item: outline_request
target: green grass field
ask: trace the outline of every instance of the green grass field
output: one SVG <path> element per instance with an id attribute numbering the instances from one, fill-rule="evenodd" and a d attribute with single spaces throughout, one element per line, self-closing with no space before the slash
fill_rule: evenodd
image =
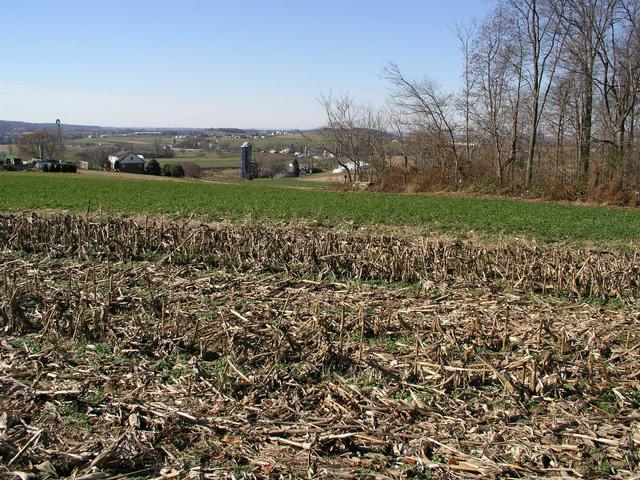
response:
<path id="1" fill-rule="evenodd" d="M 316 180 L 310 180 L 299 178 L 282 178 L 278 179 L 264 178 L 257 178 L 251 182 L 257 187 L 278 187 L 304 189 L 330 189 L 330 183 L 326 181 Z M 241 185 L 245 186 L 247 182 L 242 182 Z M 307 178 L 313 178 L 312 176 Z"/>
<path id="2" fill-rule="evenodd" d="M 0 209 L 10 211 L 30 209 L 65 209 L 85 212 L 90 202 L 91 211 L 162 214 L 172 216 L 187 216 L 194 214 L 203 219 L 216 220 L 220 219 L 270 221 L 303 221 L 328 225 L 336 225 L 352 222 L 357 225 L 412 225 L 428 231 L 467 235 L 472 232 L 490 236 L 504 235 L 550 241 L 636 242 L 640 240 L 640 214 L 637 210 L 538 203 L 521 201 L 455 197 L 439 195 L 430 196 L 359 193 L 284 188 L 280 185 L 266 182 L 248 182 L 240 184 L 211 184 L 181 181 L 173 182 L 104 178 L 69 174 L 3 173 L 0 177 Z"/>
<path id="3" fill-rule="evenodd" d="M 239 153 L 229 152 L 215 153 L 217 152 L 208 152 L 204 154 L 199 150 L 176 150 L 176 156 L 172 158 L 162 159 L 158 160 L 160 164 L 166 163 L 173 164 L 184 162 L 192 162 L 204 168 L 239 168 Z"/>

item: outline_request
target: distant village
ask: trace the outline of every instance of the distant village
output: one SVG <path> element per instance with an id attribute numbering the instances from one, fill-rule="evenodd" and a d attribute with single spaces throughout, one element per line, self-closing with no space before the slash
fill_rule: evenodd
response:
<path id="1" fill-rule="evenodd" d="M 32 131 L 0 131 L 0 161 L 5 170 L 22 170 L 31 169 L 46 172 L 72 173 L 78 170 L 95 170 L 126 173 L 200 177 L 219 172 L 251 179 L 260 177 L 277 178 L 295 177 L 324 172 L 339 174 L 350 165 L 337 166 L 334 154 L 323 148 L 316 147 L 301 132 L 286 130 L 249 130 L 231 129 L 187 130 L 153 130 L 89 129 L 81 127 L 65 126 L 57 123 L 44 129 Z M 205 161 L 213 158 L 221 158 L 220 163 Z M 359 165 L 365 170 L 368 165 Z"/>

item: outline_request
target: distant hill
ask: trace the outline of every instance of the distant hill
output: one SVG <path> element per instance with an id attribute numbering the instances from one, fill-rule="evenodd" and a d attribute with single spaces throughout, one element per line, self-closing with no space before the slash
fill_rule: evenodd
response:
<path id="1" fill-rule="evenodd" d="M 14 121 L 0 120 L 0 135 L 13 134 L 29 131 L 48 129 L 57 129 L 57 125 L 54 123 L 34 123 L 18 121 Z M 88 131 L 101 130 L 105 129 L 104 127 L 85 125 L 72 125 L 61 123 L 61 129 L 64 131 Z"/>
<path id="2" fill-rule="evenodd" d="M 156 132 L 160 131 L 169 135 L 175 135 L 184 131 L 191 132 L 196 130 L 190 129 L 145 128 L 128 128 L 108 127 L 92 125 L 81 125 L 61 123 L 61 128 L 66 139 L 81 138 L 86 136 L 91 133 L 96 134 L 120 134 L 124 133 L 152 131 Z M 17 121 L 0 120 L 0 144 L 7 143 L 15 143 L 19 138 L 22 133 L 27 132 L 41 130 L 57 130 L 57 125 L 54 123 L 37 123 Z"/>
<path id="3" fill-rule="evenodd" d="M 154 128 L 150 127 L 142 128 L 128 128 L 108 127 L 92 125 L 81 125 L 61 123 L 61 128 L 64 133 L 65 138 L 77 138 L 86 136 L 90 133 L 111 134 L 152 131 L 155 132 L 161 132 L 167 135 L 190 134 L 194 135 L 204 132 L 218 132 L 230 135 L 247 135 L 278 131 L 273 129 L 269 130 L 232 128 L 227 127 L 219 128 L 214 127 L 210 128 Z M 20 121 L 0 120 L 0 144 L 5 143 L 15 143 L 22 133 L 27 132 L 41 130 L 56 130 L 58 126 L 54 123 L 36 123 Z"/>

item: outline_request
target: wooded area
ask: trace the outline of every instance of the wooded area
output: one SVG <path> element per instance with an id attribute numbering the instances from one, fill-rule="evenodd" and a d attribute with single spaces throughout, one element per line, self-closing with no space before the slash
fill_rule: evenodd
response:
<path id="1" fill-rule="evenodd" d="M 327 116 L 323 142 L 345 168 L 347 180 L 370 179 L 391 189 L 425 190 L 463 185 L 492 185 L 501 191 L 543 194 L 551 198 L 584 199 L 630 204 L 639 203 L 640 167 L 637 133 L 640 110 L 638 99 L 640 88 L 640 0 L 500 0 L 489 14 L 479 22 L 455 27 L 463 59 L 461 91 L 450 91 L 431 78 L 415 79 L 407 77 L 397 64 L 389 64 L 382 73 L 393 87 L 387 105 L 381 108 L 364 104 L 350 96 L 325 96 L 320 99 Z"/>

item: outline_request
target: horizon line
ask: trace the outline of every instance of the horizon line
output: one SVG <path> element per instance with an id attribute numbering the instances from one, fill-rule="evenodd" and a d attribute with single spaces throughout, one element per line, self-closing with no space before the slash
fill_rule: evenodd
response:
<path id="1" fill-rule="evenodd" d="M 320 126 L 306 128 L 262 127 L 244 127 L 224 126 L 215 127 L 211 126 L 205 127 L 197 127 L 193 126 L 183 127 L 174 126 L 170 127 L 130 125 L 126 126 L 109 125 L 105 125 L 86 123 L 63 122 L 61 119 L 60 127 L 68 126 L 89 127 L 95 127 L 107 129 L 140 129 L 147 130 L 151 129 L 162 130 L 203 130 L 207 129 L 211 130 L 226 129 L 251 130 L 261 130 L 270 131 L 274 130 L 291 131 L 305 131 L 316 130 L 324 127 Z M 30 124 L 50 124 L 55 125 L 57 121 L 40 121 L 12 120 L 0 119 L 0 122 L 16 122 Z"/>

